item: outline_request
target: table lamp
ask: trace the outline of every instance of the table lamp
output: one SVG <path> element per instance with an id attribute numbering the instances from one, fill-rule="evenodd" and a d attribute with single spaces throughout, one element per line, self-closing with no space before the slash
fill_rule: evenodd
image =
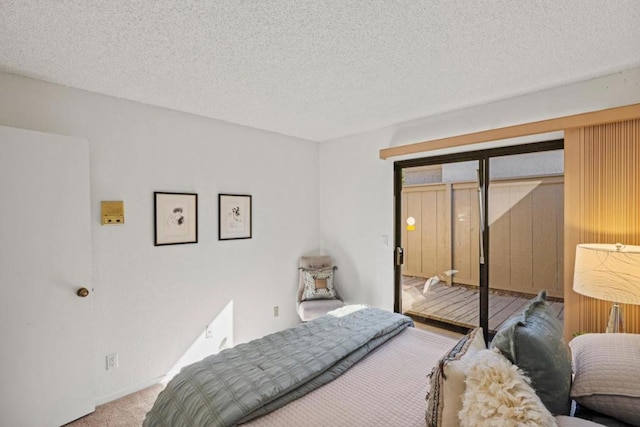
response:
<path id="1" fill-rule="evenodd" d="M 576 250 L 576 254 L 573 287 L 575 292 L 590 297 L 613 302 L 606 332 L 624 332 L 622 322 L 622 313 L 619 304 L 640 304 L 640 246 L 618 244 L 578 244 Z"/>

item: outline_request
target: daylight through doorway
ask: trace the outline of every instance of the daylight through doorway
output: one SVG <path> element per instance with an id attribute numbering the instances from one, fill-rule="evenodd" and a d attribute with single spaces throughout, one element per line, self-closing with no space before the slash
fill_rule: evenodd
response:
<path id="1" fill-rule="evenodd" d="M 520 311 L 540 290 L 546 289 L 550 303 L 561 321 L 563 313 L 562 287 L 563 209 L 563 140 L 405 161 L 395 162 L 396 311 L 410 315 L 418 320 L 438 323 L 458 330 L 481 326 L 491 334 Z"/>

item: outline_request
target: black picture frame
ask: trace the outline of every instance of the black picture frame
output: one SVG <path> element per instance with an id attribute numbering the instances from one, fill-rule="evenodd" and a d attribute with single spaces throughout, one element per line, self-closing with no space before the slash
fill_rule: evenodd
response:
<path id="1" fill-rule="evenodd" d="M 198 195 L 194 193 L 154 192 L 154 246 L 172 245 L 181 244 L 189 244 L 198 242 Z"/>
<path id="2" fill-rule="evenodd" d="M 241 194 L 219 194 L 218 197 L 218 218 L 219 222 L 218 227 L 218 240 L 252 239 L 252 196 Z"/>

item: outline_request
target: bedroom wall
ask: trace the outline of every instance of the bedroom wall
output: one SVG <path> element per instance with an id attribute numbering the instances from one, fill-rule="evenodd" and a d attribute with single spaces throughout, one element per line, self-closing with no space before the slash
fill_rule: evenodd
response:
<path id="1" fill-rule="evenodd" d="M 318 144 L 303 140 L 10 75 L 0 73 L 0 125 L 87 138 L 90 146 L 93 277 L 94 329 L 96 400 L 100 404 L 152 384 L 169 371 L 229 344 L 243 342 L 292 325 L 300 321 L 294 311 L 297 283 L 297 259 L 301 254 L 318 249 L 319 242 L 318 187 Z M 199 240 L 197 244 L 153 247 L 153 191 L 195 192 L 199 194 Z M 217 241 L 217 196 L 219 192 L 251 194 L 253 198 L 253 238 L 249 240 Z M 118 226 L 100 226 L 100 204 L 101 200 L 124 200 L 126 224 Z M 118 352 L 119 369 L 105 371 L 105 355 Z M 215 331 L 212 339 L 204 339 L 205 326 L 211 322 Z M 280 317 L 273 317 L 273 306 L 280 306 Z"/>
<path id="2" fill-rule="evenodd" d="M 551 89 L 528 95 L 448 113 L 370 132 L 321 143 L 320 148 L 320 224 L 321 248 L 335 255 L 345 296 L 352 302 L 366 303 L 389 309 L 393 309 L 393 162 L 398 159 L 379 160 L 379 150 L 383 148 L 472 132 L 636 103 L 640 103 L 640 67 L 600 78 Z M 433 151 L 430 155 L 464 150 L 464 148 Z M 477 144 L 478 149 L 497 145 L 494 143 Z M 383 236 L 388 236 L 390 242 L 385 246 Z M 549 140 L 563 136 L 551 135 Z M 518 142 L 536 141 L 532 139 Z"/>

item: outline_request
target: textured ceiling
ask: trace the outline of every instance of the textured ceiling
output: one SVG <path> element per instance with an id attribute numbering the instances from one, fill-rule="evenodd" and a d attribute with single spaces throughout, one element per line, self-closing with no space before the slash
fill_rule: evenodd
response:
<path id="1" fill-rule="evenodd" d="M 640 65 L 640 0 L 471 0 L 463 1 L 331 0 L 220 0 L 216 1 L 162 0 L 0 0 L 0 70 L 77 88 L 318 141 L 322 141 L 616 72 Z"/>

